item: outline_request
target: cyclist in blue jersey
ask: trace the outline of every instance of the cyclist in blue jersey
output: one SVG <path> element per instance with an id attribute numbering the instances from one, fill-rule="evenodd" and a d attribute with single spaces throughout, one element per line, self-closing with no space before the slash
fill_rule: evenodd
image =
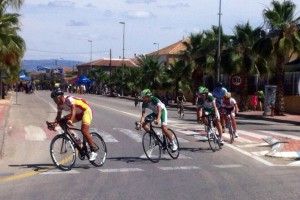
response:
<path id="1" fill-rule="evenodd" d="M 154 123 L 158 125 L 160 121 L 163 134 L 171 141 L 171 144 L 170 144 L 172 151 L 177 151 L 178 147 L 171 133 L 169 133 L 167 126 L 167 110 L 165 104 L 164 104 L 156 97 L 154 97 L 149 89 L 145 89 L 141 92 L 141 96 L 143 100 L 142 109 L 142 115 L 140 121 L 141 124 L 145 131 L 149 131 L 150 129 L 147 123 L 145 123 L 145 118 L 151 118 L 155 117 Z M 146 109 L 146 108 L 151 110 L 153 113 L 150 114 L 145 117 Z"/>
<path id="2" fill-rule="evenodd" d="M 216 99 L 216 104 L 218 109 L 220 109 L 223 101 L 223 98 L 227 92 L 228 92 L 226 88 L 224 87 L 223 86 L 222 82 L 218 82 L 216 85 L 216 89 L 215 87 L 212 93 L 212 94 Z"/>

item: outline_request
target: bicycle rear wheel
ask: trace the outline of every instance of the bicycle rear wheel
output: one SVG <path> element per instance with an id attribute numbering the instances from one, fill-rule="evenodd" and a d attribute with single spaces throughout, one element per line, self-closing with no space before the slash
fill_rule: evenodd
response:
<path id="1" fill-rule="evenodd" d="M 209 144 L 210 147 L 213 152 L 214 152 L 220 149 L 221 147 L 220 141 L 217 135 L 216 134 L 216 133 L 215 129 L 209 129 L 208 132 L 207 136 Z"/>
<path id="2" fill-rule="evenodd" d="M 106 144 L 101 135 L 96 132 L 93 132 L 91 133 L 94 143 L 98 150 L 95 152 L 98 154 L 95 161 L 90 161 L 91 164 L 97 167 L 103 166 L 106 160 L 107 154 L 107 149 Z"/>
<path id="3" fill-rule="evenodd" d="M 159 142 L 155 136 L 155 135 L 148 132 L 145 132 L 143 136 L 142 145 L 143 145 L 143 149 L 147 158 L 152 162 L 156 163 L 159 162 L 159 161 L 161 157 L 161 150 L 162 148 Z"/>
<path id="4" fill-rule="evenodd" d="M 56 135 L 52 140 L 50 144 L 50 153 L 53 163 L 60 169 L 65 171 L 70 170 L 71 170 L 75 163 L 76 159 L 76 152 L 72 142 L 69 138 L 64 135 Z"/>
<path id="5" fill-rule="evenodd" d="M 167 149 L 168 153 L 173 159 L 177 159 L 179 156 L 179 143 L 177 137 L 175 133 L 172 129 L 168 129 L 168 131 L 172 134 L 172 138 L 174 138 L 174 140 L 177 146 L 178 147 L 176 151 L 172 151 L 171 146 L 169 145 L 171 142 L 168 138 L 167 136 L 166 138 L 167 142 L 166 146 L 167 144 Z"/>

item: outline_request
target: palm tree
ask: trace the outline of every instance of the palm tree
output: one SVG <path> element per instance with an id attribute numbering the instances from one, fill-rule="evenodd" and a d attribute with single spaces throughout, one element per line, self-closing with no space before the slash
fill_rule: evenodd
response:
<path id="1" fill-rule="evenodd" d="M 239 24 L 235 26 L 233 41 L 233 46 L 234 52 L 231 63 L 234 69 L 229 69 L 234 71 L 243 75 L 243 89 L 240 94 L 240 98 L 241 105 L 240 103 L 241 110 L 247 110 L 248 94 L 248 75 L 252 73 L 253 74 L 259 74 L 259 69 L 258 64 L 261 62 L 256 62 L 257 59 L 255 54 L 252 49 L 254 44 L 260 39 L 262 32 L 261 28 L 257 28 L 253 29 L 248 22 L 245 24 Z"/>
<path id="2" fill-rule="evenodd" d="M 102 69 L 100 68 L 97 68 L 90 70 L 88 76 L 91 80 L 95 81 L 95 85 L 97 89 L 102 89 L 103 84 L 104 84 L 108 83 L 109 77 L 109 75 Z"/>
<path id="3" fill-rule="evenodd" d="M 8 73 L 10 72 L 19 70 L 20 64 L 25 51 L 25 41 L 16 33 L 19 29 L 19 21 L 18 19 L 19 15 L 15 13 L 6 13 L 8 6 L 18 7 L 22 1 L 0 1 L 0 42 L 1 46 L 0 51 L 0 78 L 2 78 L 2 72 L 8 72 L 7 74 L 15 75 L 18 73 Z M 2 96 L 2 82 L 0 79 L 0 93 Z"/>
<path id="4" fill-rule="evenodd" d="M 171 63 L 168 68 L 165 69 L 165 72 L 167 76 L 169 85 L 174 89 L 175 94 L 177 93 L 180 87 L 180 85 L 183 85 L 183 83 L 188 81 L 190 79 L 192 71 L 191 64 L 190 64 L 183 60 L 179 60 L 174 63 Z"/>
<path id="5" fill-rule="evenodd" d="M 163 67 L 156 57 L 146 55 L 142 55 L 138 57 L 138 61 L 140 68 L 141 66 L 142 74 L 142 84 L 143 88 L 158 89 L 160 86 L 162 81 Z"/>
<path id="6" fill-rule="evenodd" d="M 268 27 L 270 31 L 267 36 L 257 42 L 254 48 L 258 54 L 265 58 L 268 58 L 271 62 L 273 59 L 274 63 L 275 76 L 277 84 L 277 88 L 275 108 L 275 114 L 279 115 L 283 115 L 284 109 L 284 77 L 285 73 L 284 66 L 295 52 L 300 52 L 300 38 L 299 29 L 300 17 L 295 17 L 296 6 L 293 2 L 288 0 L 281 2 L 275 0 L 271 2 L 271 8 L 268 8 L 263 11 L 263 15 Z"/>
<path id="7" fill-rule="evenodd" d="M 19 9 L 24 2 L 24 0 L 0 0 L 0 4 L 1 4 L 12 7 L 12 8 Z"/>
<path id="8" fill-rule="evenodd" d="M 198 34 L 191 34 L 190 40 L 183 43 L 186 47 L 186 51 L 183 52 L 184 57 L 192 64 L 193 68 L 192 78 L 193 80 L 193 90 L 200 85 L 198 84 L 204 84 L 204 78 L 205 74 L 213 75 L 215 71 L 217 63 L 217 57 L 218 35 L 218 27 L 212 26 L 211 30 L 207 30 L 202 32 Z M 221 51 L 227 48 L 227 44 L 230 40 L 230 37 L 224 34 L 221 29 Z"/>

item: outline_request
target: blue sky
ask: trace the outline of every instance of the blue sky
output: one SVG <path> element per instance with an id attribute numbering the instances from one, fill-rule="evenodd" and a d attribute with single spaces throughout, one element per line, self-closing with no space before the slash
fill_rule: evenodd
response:
<path id="1" fill-rule="evenodd" d="M 109 57 L 109 49 L 112 49 L 112 55 L 115 59 L 122 55 L 122 35 L 123 25 L 118 22 L 125 21 L 125 57 L 133 57 L 134 53 L 139 54 L 148 53 L 156 50 L 157 46 L 152 43 L 159 43 L 160 48 L 176 42 L 184 37 L 186 37 L 193 33 L 209 29 L 213 25 L 218 25 L 218 16 L 219 0 L 108 0 L 35 0 L 26 0 L 20 12 L 21 16 L 21 30 L 20 35 L 26 40 L 27 50 L 24 59 L 53 59 L 76 60 L 85 62 L 90 60 L 90 49 L 92 44 L 92 54 L 93 60 L 105 57 Z M 225 33 L 231 34 L 236 24 L 240 24 L 249 21 L 252 26 L 259 26 L 263 25 L 262 10 L 270 6 L 271 0 L 222 0 L 222 23 Z M 297 16 L 300 16 L 300 0 L 293 0 L 297 7 Z"/>

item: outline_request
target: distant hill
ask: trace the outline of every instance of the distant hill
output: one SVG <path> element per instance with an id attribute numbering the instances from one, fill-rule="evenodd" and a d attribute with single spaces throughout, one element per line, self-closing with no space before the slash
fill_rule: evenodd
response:
<path id="1" fill-rule="evenodd" d="M 62 67 L 70 67 L 70 68 L 77 65 L 83 63 L 79 61 L 67 60 L 61 60 L 49 59 L 47 60 L 24 60 L 23 59 L 21 68 L 29 72 L 32 71 L 36 71 L 38 66 L 41 67 L 47 67 L 51 68 Z"/>

